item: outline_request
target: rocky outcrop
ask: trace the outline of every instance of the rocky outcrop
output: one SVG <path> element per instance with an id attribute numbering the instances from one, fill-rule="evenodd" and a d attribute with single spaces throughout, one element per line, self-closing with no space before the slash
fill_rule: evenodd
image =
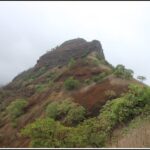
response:
<path id="1" fill-rule="evenodd" d="M 102 47 L 100 42 L 96 40 L 90 41 L 92 42 L 87 42 L 87 41 L 81 38 L 77 38 L 77 39 L 70 40 L 65 42 L 58 47 L 48 52 L 42 56 L 40 58 L 37 62 L 35 68 L 39 68 L 43 66 L 47 66 L 48 68 L 52 68 L 56 66 L 62 66 L 67 64 L 71 58 L 72 58 L 76 59 L 81 58 L 94 51 L 96 51 L 99 56 L 103 59 L 105 59 Z"/>

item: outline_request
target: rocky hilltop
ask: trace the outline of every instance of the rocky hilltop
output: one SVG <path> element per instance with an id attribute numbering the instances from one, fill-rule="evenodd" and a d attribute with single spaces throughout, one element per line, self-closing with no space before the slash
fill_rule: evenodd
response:
<path id="1" fill-rule="evenodd" d="M 77 39 L 70 40 L 65 42 L 48 52 L 42 56 L 40 58 L 37 62 L 36 66 L 34 67 L 38 68 L 42 66 L 49 66 L 47 67 L 52 68 L 56 66 L 62 66 L 67 64 L 71 58 L 78 59 L 84 57 L 90 53 L 93 52 L 97 52 L 98 55 L 103 59 L 105 59 L 102 47 L 100 42 L 96 40 L 90 41 L 92 42 L 87 42 L 87 41 L 81 38 L 77 38 Z"/>

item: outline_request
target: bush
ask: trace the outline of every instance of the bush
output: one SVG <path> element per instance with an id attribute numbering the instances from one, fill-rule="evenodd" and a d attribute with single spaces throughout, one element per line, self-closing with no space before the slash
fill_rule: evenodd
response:
<path id="1" fill-rule="evenodd" d="M 92 83 L 93 81 L 90 79 L 85 79 L 84 82 L 85 83 L 88 85 Z"/>
<path id="2" fill-rule="evenodd" d="M 46 111 L 47 116 L 51 118 L 56 119 L 56 118 L 58 114 L 58 102 L 53 102 L 51 103 L 47 106 Z"/>
<path id="3" fill-rule="evenodd" d="M 79 81 L 73 78 L 74 77 L 69 77 L 71 78 L 66 79 L 64 83 L 64 85 L 67 90 L 71 90 L 75 89 L 79 87 Z"/>
<path id="4" fill-rule="evenodd" d="M 34 87 L 36 88 L 36 92 L 40 92 L 39 93 L 47 90 L 48 88 L 46 84 L 38 84 Z"/>
<path id="5" fill-rule="evenodd" d="M 107 90 L 106 92 L 105 90 L 105 95 L 110 101 L 110 99 L 114 99 L 117 95 L 116 95 L 115 91 L 111 90 Z"/>
<path id="6" fill-rule="evenodd" d="M 54 148 L 55 147 L 66 147 L 67 143 L 67 140 L 66 140 L 70 130 L 70 128 L 65 127 L 58 122 L 57 122 L 50 118 L 45 118 L 47 119 L 39 119 L 34 122 L 33 123 L 28 125 L 23 129 L 21 131 L 21 135 L 32 138 L 31 139 L 31 143 L 30 143 L 32 147 L 39 147 L 37 148 L 44 147 L 50 147 Z"/>
<path id="7" fill-rule="evenodd" d="M 13 120 L 17 118 L 23 114 L 25 112 L 23 110 L 27 105 L 28 104 L 26 100 L 22 99 L 18 99 L 10 103 L 8 107 L 7 108 L 8 113 L 9 115 L 12 119 Z"/>
<path id="8" fill-rule="evenodd" d="M 68 67 L 71 68 L 75 66 L 76 62 L 74 58 L 71 58 L 68 64 Z"/>
<path id="9" fill-rule="evenodd" d="M 65 124 L 70 125 L 75 125 L 84 120 L 84 119 L 86 112 L 85 108 L 75 103 L 70 100 L 66 99 L 68 100 L 54 102 L 50 103 L 47 107 L 46 111 L 47 117 L 48 117 L 58 120 L 62 120 Z"/>
<path id="10" fill-rule="evenodd" d="M 100 75 L 94 75 L 96 76 L 92 77 L 92 80 L 95 82 L 101 82 L 104 78 L 105 77 L 107 76 L 107 73 L 103 72 L 103 73 L 98 74 Z"/>
<path id="11" fill-rule="evenodd" d="M 77 105 L 75 106 L 69 110 L 67 116 L 66 115 L 64 122 L 66 123 L 64 124 L 70 125 L 75 124 L 75 125 L 84 120 L 85 118 L 86 111 L 84 107 Z"/>
<path id="12" fill-rule="evenodd" d="M 115 69 L 114 70 L 114 74 L 118 77 L 125 79 L 132 79 L 133 78 L 133 74 L 134 72 L 130 69 L 126 69 L 125 66 L 121 65 L 117 65 Z"/>

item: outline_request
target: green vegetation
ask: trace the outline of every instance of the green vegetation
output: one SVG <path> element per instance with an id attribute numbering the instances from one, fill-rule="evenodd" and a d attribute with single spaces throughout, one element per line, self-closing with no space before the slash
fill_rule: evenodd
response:
<path id="1" fill-rule="evenodd" d="M 128 80 L 133 78 L 133 76 L 134 72 L 130 69 L 126 69 L 125 66 L 121 65 L 117 65 L 115 69 L 114 70 L 114 74 L 118 77 L 122 78 L 123 79 L 128 79 Z"/>
<path id="2" fill-rule="evenodd" d="M 108 73 L 105 72 L 101 73 L 92 77 L 92 79 L 95 83 L 96 82 L 100 83 L 104 78 L 105 76 L 106 78 L 107 74 Z"/>
<path id="3" fill-rule="evenodd" d="M 11 102 L 7 108 L 8 113 L 10 117 L 10 118 L 15 119 L 22 115 L 24 112 L 23 110 L 27 105 L 28 104 L 26 100 L 22 99 L 16 99 L 15 101 Z"/>
<path id="4" fill-rule="evenodd" d="M 74 58 L 71 58 L 68 64 L 68 67 L 71 68 L 75 66 L 76 62 Z"/>
<path id="5" fill-rule="evenodd" d="M 36 92 L 42 92 L 47 90 L 48 88 L 47 84 L 38 84 L 35 86 Z"/>
<path id="6" fill-rule="evenodd" d="M 142 76 L 138 76 L 137 78 L 142 82 L 147 79 L 145 78 L 147 77 Z"/>
<path id="7" fill-rule="evenodd" d="M 88 85 L 92 83 L 93 81 L 92 80 L 88 78 L 89 79 L 85 79 L 84 82 L 84 83 Z"/>
<path id="8" fill-rule="evenodd" d="M 31 143 L 33 147 L 94 147 L 104 147 L 107 140 L 111 134 L 113 130 L 117 125 L 127 123 L 133 119 L 137 116 L 142 115 L 150 115 L 150 88 L 145 86 L 133 85 L 129 85 L 129 92 L 122 97 L 112 100 L 107 102 L 100 111 L 100 113 L 98 117 L 87 119 L 83 122 L 74 127 L 66 127 L 58 122 L 51 119 L 47 119 L 39 120 L 29 125 L 22 130 L 22 134 L 31 138 Z M 54 104 L 48 109 L 54 108 L 53 113 L 47 112 L 55 115 L 49 116 L 51 117 L 53 116 L 57 118 L 57 115 L 67 114 L 65 118 L 69 118 L 69 120 L 75 119 L 79 114 L 79 118 L 83 118 L 83 110 L 79 107 L 75 107 L 75 104 L 71 103 L 67 101 L 63 103 L 58 105 Z M 60 113 L 56 113 L 56 116 L 54 110 L 56 110 Z M 72 109 L 72 105 L 73 105 L 74 110 Z M 81 110 L 81 116 L 79 113 Z"/>
<path id="9" fill-rule="evenodd" d="M 47 117 L 48 117 L 58 120 L 63 120 L 64 123 L 68 125 L 72 125 L 77 124 L 85 119 L 85 116 L 86 112 L 85 108 L 81 106 L 76 103 L 75 103 L 70 100 L 66 99 L 66 100 L 54 102 L 50 103 L 47 107 L 46 111 Z"/>
<path id="10" fill-rule="evenodd" d="M 79 81 L 73 78 L 74 77 L 69 77 L 69 78 L 65 80 L 64 85 L 67 90 L 71 90 L 75 89 L 79 87 Z"/>
<path id="11" fill-rule="evenodd" d="M 40 76 L 46 72 L 47 68 L 44 66 L 45 67 L 41 67 L 33 76 L 30 77 L 33 79 L 34 79 Z"/>
<path id="12" fill-rule="evenodd" d="M 79 105 L 76 105 L 69 110 L 67 115 L 64 121 L 66 123 L 64 124 L 70 125 L 75 124 L 75 125 L 84 120 L 85 118 L 86 111 L 85 108 Z"/>
<path id="13" fill-rule="evenodd" d="M 58 102 L 54 102 L 50 103 L 47 107 L 46 111 L 46 115 L 51 118 L 56 119 L 56 118 L 58 114 Z"/>
<path id="14" fill-rule="evenodd" d="M 21 134 L 25 136 L 30 137 L 32 139 L 31 146 L 34 147 L 66 147 L 67 141 L 67 136 L 69 132 L 70 128 L 65 127 L 58 122 L 53 120 L 54 119 L 48 118 L 46 119 L 39 119 L 37 120 L 33 123 L 26 126 L 26 128 L 21 131 Z"/>
<path id="15" fill-rule="evenodd" d="M 61 74 L 61 72 L 57 71 L 48 71 L 42 76 L 46 78 L 46 82 L 54 82 Z"/>
<path id="16" fill-rule="evenodd" d="M 106 92 L 105 90 L 105 95 L 109 100 L 112 99 L 116 98 L 117 95 L 116 95 L 115 91 L 111 90 L 107 90 Z"/>

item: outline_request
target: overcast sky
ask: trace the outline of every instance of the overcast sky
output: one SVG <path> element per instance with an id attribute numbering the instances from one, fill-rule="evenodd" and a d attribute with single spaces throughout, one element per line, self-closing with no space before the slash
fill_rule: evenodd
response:
<path id="1" fill-rule="evenodd" d="M 35 65 L 38 58 L 48 50 L 58 45 L 67 40 L 80 37 L 89 41 L 96 39 L 100 41 L 104 50 L 105 57 L 112 65 L 123 64 L 128 68 L 133 69 L 136 75 L 144 75 L 147 79 L 146 83 L 150 84 L 150 2 L 127 2 L 123 1 L 113 2 L 108 1 L 104 2 L 82 2 L 78 1 L 74 2 L 48 1 L 43 2 L 41 1 L 34 1 L 32 2 L 28 1 L 24 2 L 10 1 L 5 2 L 1 0 L 0 5 L 0 84 L 5 84 L 9 82 L 19 73 Z"/>

